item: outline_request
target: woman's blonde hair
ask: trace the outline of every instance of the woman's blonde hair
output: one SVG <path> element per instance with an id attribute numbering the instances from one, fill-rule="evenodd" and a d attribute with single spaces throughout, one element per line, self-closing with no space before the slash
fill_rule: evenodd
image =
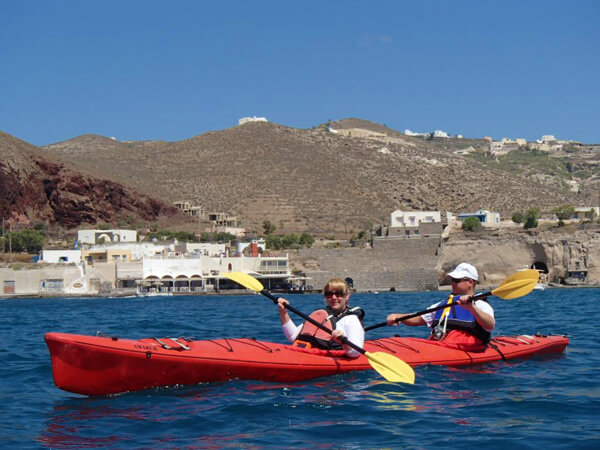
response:
<path id="1" fill-rule="evenodd" d="M 347 284 L 343 279 L 339 278 L 331 278 L 326 284 L 323 289 L 323 294 L 328 290 L 334 290 L 343 292 L 344 295 L 348 294 L 349 290 L 349 288 Z"/>

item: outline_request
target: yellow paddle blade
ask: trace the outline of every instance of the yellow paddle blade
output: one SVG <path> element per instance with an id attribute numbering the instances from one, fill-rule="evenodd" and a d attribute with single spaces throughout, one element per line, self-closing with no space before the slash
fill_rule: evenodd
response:
<path id="1" fill-rule="evenodd" d="M 231 280 L 250 290 L 260 293 L 264 288 L 260 281 L 248 274 L 241 272 L 230 272 L 226 273 L 222 273 L 222 275 Z"/>
<path id="2" fill-rule="evenodd" d="M 534 269 L 528 269 L 524 270 L 518 271 L 512 274 L 503 280 L 503 284 L 519 280 L 533 280 L 537 283 L 539 276 L 539 272 Z"/>
<path id="3" fill-rule="evenodd" d="M 365 351 L 365 355 L 368 359 L 371 366 L 383 377 L 388 381 L 414 384 L 415 380 L 415 375 L 414 371 L 410 365 L 396 357 L 390 354 L 382 352 L 371 353 Z"/>
<path id="4" fill-rule="evenodd" d="M 491 291 L 491 294 L 499 297 L 503 299 L 512 299 L 520 297 L 526 295 L 532 291 L 537 283 L 538 280 L 537 275 L 537 270 L 535 279 L 523 279 L 506 282 L 506 279 L 500 286 L 495 289 Z"/>

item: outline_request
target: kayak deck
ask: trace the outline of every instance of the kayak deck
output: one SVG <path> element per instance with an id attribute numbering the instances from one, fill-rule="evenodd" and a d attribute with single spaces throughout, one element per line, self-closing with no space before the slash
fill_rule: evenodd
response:
<path id="1" fill-rule="evenodd" d="M 237 339 L 193 340 L 182 338 L 156 338 L 136 340 L 60 333 L 47 333 L 45 338 L 51 357 L 53 376 L 56 386 L 64 390 L 85 395 L 105 395 L 163 386 L 186 385 L 235 379 L 248 379 L 279 382 L 293 382 L 371 368 L 368 359 L 363 355 L 354 359 L 311 352 L 288 345 L 245 338 Z M 564 336 L 539 336 L 519 335 L 495 337 L 484 351 L 472 352 L 445 347 L 438 342 L 419 338 L 395 337 L 366 341 L 364 347 L 367 352 L 383 352 L 391 354 L 413 366 L 428 364 L 451 366 L 481 364 L 494 361 L 529 357 L 542 354 L 562 353 L 570 341 Z"/>

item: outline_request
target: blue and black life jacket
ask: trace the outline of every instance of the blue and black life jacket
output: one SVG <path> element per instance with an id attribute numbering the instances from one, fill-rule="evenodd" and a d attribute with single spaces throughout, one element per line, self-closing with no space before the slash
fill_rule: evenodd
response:
<path id="1" fill-rule="evenodd" d="M 447 320 L 446 329 L 451 330 L 453 329 L 466 331 L 479 339 L 485 344 L 489 342 L 491 335 L 491 333 L 478 324 L 472 313 L 466 309 L 456 304 L 450 309 Z M 431 326 L 434 328 L 439 324 L 442 318 L 445 308 L 435 312 L 433 321 Z M 449 299 L 442 304 L 448 304 Z"/>
<path id="2" fill-rule="evenodd" d="M 311 348 L 315 348 L 327 350 L 342 350 L 343 346 L 339 343 L 333 340 L 331 335 L 317 327 L 308 321 L 306 321 L 303 326 L 293 345 L 300 347 Z M 324 309 L 317 310 L 310 314 L 310 317 L 322 325 L 331 330 L 335 330 L 337 322 L 342 318 L 348 315 L 356 315 L 362 323 L 365 313 L 361 307 L 348 308 L 337 315 L 331 308 L 327 307 Z"/>

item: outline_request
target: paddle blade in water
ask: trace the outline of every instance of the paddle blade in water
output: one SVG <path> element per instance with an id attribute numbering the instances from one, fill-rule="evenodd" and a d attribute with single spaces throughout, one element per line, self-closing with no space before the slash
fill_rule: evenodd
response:
<path id="1" fill-rule="evenodd" d="M 414 384 L 415 380 L 415 375 L 414 371 L 410 365 L 396 357 L 387 353 L 379 352 L 374 353 L 366 352 L 364 354 L 368 359 L 371 366 L 383 377 L 388 381 Z"/>
<path id="2" fill-rule="evenodd" d="M 260 281 L 248 274 L 241 272 L 230 272 L 226 273 L 222 273 L 222 275 L 231 280 L 250 290 L 260 293 L 264 288 Z"/>

